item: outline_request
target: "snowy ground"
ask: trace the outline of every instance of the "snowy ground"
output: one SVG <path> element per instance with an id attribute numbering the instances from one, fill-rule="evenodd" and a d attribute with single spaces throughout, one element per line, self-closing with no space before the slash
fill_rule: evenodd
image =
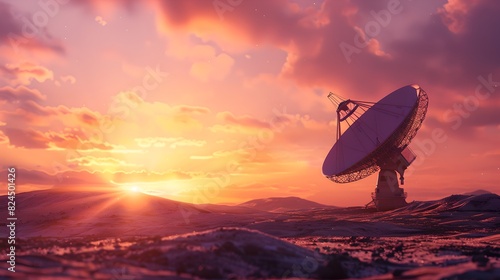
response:
<path id="1" fill-rule="evenodd" d="M 377 212 L 361 208 L 338 208 L 298 202 L 296 198 L 268 200 L 239 206 L 206 205 L 199 207 L 147 196 L 133 198 L 114 194 L 68 194 L 52 192 L 35 192 L 19 195 L 19 222 L 17 227 L 16 272 L 12 273 L 5 268 L 0 271 L 0 278 L 31 279 L 230 279 L 262 278 L 329 279 L 346 278 L 381 279 L 500 279 L 500 197 L 494 194 L 471 196 L 457 195 L 434 201 L 412 203 L 403 208 L 386 212 Z M 6 263 L 7 239 L 2 238 L 2 263 Z M 142 202 L 131 212 L 131 200 Z M 313 208 L 297 209 L 292 205 L 306 206 Z"/>

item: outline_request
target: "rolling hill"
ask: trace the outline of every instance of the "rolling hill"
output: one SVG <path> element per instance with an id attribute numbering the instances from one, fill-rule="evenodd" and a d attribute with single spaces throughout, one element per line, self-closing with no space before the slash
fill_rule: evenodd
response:
<path id="1" fill-rule="evenodd" d="M 273 198 L 257 199 L 251 200 L 238 205 L 241 206 L 263 211 L 278 212 L 285 211 L 306 209 L 321 208 L 330 208 L 334 207 L 321 204 L 311 201 L 307 200 L 297 197 L 271 197 Z"/>

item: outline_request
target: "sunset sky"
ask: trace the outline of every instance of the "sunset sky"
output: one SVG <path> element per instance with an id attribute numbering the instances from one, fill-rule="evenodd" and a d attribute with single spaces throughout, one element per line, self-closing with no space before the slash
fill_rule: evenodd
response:
<path id="1" fill-rule="evenodd" d="M 17 192 L 51 188 L 82 189 L 135 188 L 147 193 L 192 203 L 237 203 L 256 198 L 279 196 L 297 196 L 326 204 L 342 206 L 367 204 L 376 183 L 376 175 L 348 184 L 336 184 L 325 178 L 320 171 L 323 161 L 334 142 L 336 129 L 335 108 L 326 97 L 330 91 L 357 100 L 375 101 L 405 85 L 417 83 L 428 93 L 430 101 L 427 117 L 411 146 L 418 158 L 409 169 L 405 186 L 409 201 L 434 199 L 479 189 L 500 193 L 500 35 L 500 1 L 441 1 L 386 0 L 382 1 L 231 0 L 189 1 L 98 1 L 62 0 L 0 1 L 0 160 L 2 179 L 10 166 L 17 167 Z"/>

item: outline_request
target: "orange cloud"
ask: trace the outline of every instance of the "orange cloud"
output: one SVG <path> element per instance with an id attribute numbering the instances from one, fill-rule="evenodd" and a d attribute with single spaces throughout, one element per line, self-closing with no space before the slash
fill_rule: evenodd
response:
<path id="1" fill-rule="evenodd" d="M 207 141 L 201 140 L 197 140 L 187 139 L 180 137 L 169 137 L 171 138 L 163 137 L 150 137 L 148 138 L 136 138 L 134 139 L 139 147 L 144 148 L 148 148 L 153 147 L 158 148 L 162 148 L 169 144 L 169 147 L 174 149 L 178 147 L 185 146 L 192 146 L 201 147 L 205 145 Z"/>
<path id="2" fill-rule="evenodd" d="M 202 114 L 206 114 L 210 113 L 210 111 L 207 107 L 193 106 L 181 105 L 173 108 L 176 113 L 183 114 L 195 114 L 193 115 Z"/>
<path id="3" fill-rule="evenodd" d="M 68 163 L 74 163 L 82 167 L 95 167 L 93 168 L 118 167 L 122 168 L 125 167 L 135 167 L 140 165 L 135 164 L 124 161 L 126 160 L 121 160 L 114 157 L 105 157 L 85 156 L 80 157 L 75 157 L 68 160 Z"/>
<path id="4" fill-rule="evenodd" d="M 443 18 L 443 20 L 447 26 L 449 30 L 455 33 L 458 33 L 462 31 L 466 24 L 467 17 L 467 13 L 471 10 L 471 8 L 479 4 L 480 1 L 448 0 L 448 2 L 441 8 L 439 10 Z"/>
<path id="5" fill-rule="evenodd" d="M 64 149 L 87 150 L 91 149 L 106 150 L 110 150 L 114 147 L 102 141 L 103 139 L 95 139 L 94 135 L 84 132 L 83 128 L 99 128 L 99 123 L 100 115 L 86 108 L 69 108 L 64 106 L 50 107 L 38 104 L 47 98 L 38 91 L 21 86 L 16 88 L 8 87 L 0 88 L 0 102 L 9 103 L 9 106 L 3 106 L 4 111 L 0 111 L 2 117 L 4 122 L 0 129 L 11 147 L 16 147 L 30 149 Z M 65 128 L 63 132 L 57 132 L 52 129 L 47 130 L 46 127 L 57 122 Z M 26 129 L 20 127 L 30 127 Z M 75 126 L 75 130 L 70 128 Z"/>
<path id="6" fill-rule="evenodd" d="M 247 115 L 243 116 L 236 116 L 229 112 L 226 111 L 217 113 L 216 118 L 224 123 L 222 124 L 217 124 L 210 128 L 215 132 L 217 131 L 222 132 L 234 133 L 238 132 L 247 133 L 254 133 L 264 129 L 269 129 L 270 125 L 269 123 Z"/>
<path id="7" fill-rule="evenodd" d="M 113 149 L 113 146 L 107 143 L 95 142 L 87 137 L 82 131 L 75 130 L 62 133 L 57 133 L 52 131 L 43 133 L 43 132 L 30 128 L 31 129 L 22 129 L 11 127 L 7 125 L 0 129 L 9 140 L 9 144 L 13 147 L 32 149 L 44 149 L 55 148 L 77 150 L 88 150 L 92 149 L 105 150 L 109 150 Z"/>
<path id="8" fill-rule="evenodd" d="M 3 133 L 4 132 L 0 130 L 0 144 L 8 143 L 8 141 L 9 141 L 7 136 Z"/>
<path id="9" fill-rule="evenodd" d="M 215 48 L 212 46 L 204 44 L 194 44 L 186 35 L 173 34 L 175 35 L 169 35 L 170 38 L 166 53 L 171 56 L 181 59 L 185 59 L 189 60 L 191 64 L 190 71 L 191 76 L 203 82 L 206 82 L 212 80 L 222 80 L 230 74 L 235 63 L 235 60 L 228 54 L 224 52 L 217 53 Z"/>
<path id="10" fill-rule="evenodd" d="M 49 148 L 49 139 L 42 133 L 38 131 L 31 129 L 24 130 L 24 129 L 13 128 L 7 127 L 2 128 L 4 134 L 9 140 L 9 145 L 16 147 L 28 148 L 37 149 L 44 149 Z"/>
<path id="11" fill-rule="evenodd" d="M 300 26 L 308 27 L 306 18 L 310 18 L 313 13 L 310 9 L 301 9 L 295 4 L 282 0 L 265 2 L 257 1 L 245 1 L 235 7 L 229 6 L 223 11 L 211 1 L 192 1 L 188 2 L 166 1 L 158 1 L 154 3 L 158 6 L 155 10 L 159 11 L 159 19 L 158 23 L 160 31 L 170 34 L 178 28 L 192 33 L 206 40 L 214 40 L 227 48 L 241 48 L 242 43 L 248 46 L 257 41 L 269 41 L 282 45 L 290 43 L 286 38 Z"/>
<path id="12" fill-rule="evenodd" d="M 191 67 L 190 72 L 192 76 L 202 81 L 217 80 L 223 80 L 227 76 L 228 76 L 234 63 L 234 59 L 226 54 L 222 53 L 212 58 L 208 61 L 203 61 L 195 62 Z"/>
<path id="13" fill-rule="evenodd" d="M 106 26 L 107 25 L 107 21 L 104 20 L 103 17 L 99 16 L 96 16 L 95 19 L 96 22 L 102 26 Z"/>

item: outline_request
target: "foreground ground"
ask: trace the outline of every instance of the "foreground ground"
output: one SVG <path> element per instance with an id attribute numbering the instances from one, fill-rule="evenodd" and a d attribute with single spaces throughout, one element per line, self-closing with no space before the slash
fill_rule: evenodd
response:
<path id="1" fill-rule="evenodd" d="M 233 207 L 209 205 L 197 209 L 189 205 L 153 201 L 161 214 L 140 213 L 142 219 L 108 209 L 102 209 L 97 219 L 81 219 L 76 212 L 68 213 L 62 210 L 60 214 L 35 213 L 36 206 L 23 208 L 25 216 L 24 223 L 19 224 L 16 254 L 16 273 L 6 270 L 7 239 L 2 239 L 2 262 L 5 268 L 0 271 L 1 278 L 34 279 L 38 278 L 53 279 L 200 279 L 289 278 L 304 279 L 309 278 L 332 279 L 342 278 L 405 279 L 500 279 L 500 197 L 492 193 L 475 196 L 454 195 L 437 201 L 411 203 L 407 207 L 387 212 L 376 212 L 361 208 L 314 207 L 306 209 L 295 209 L 289 204 L 298 205 L 297 201 L 283 200 L 272 208 L 260 209 L 262 203 Z M 36 196 L 43 201 L 44 192 Z M 30 201 L 27 196 L 19 201 Z M 53 194 L 51 204 L 55 203 Z"/>

